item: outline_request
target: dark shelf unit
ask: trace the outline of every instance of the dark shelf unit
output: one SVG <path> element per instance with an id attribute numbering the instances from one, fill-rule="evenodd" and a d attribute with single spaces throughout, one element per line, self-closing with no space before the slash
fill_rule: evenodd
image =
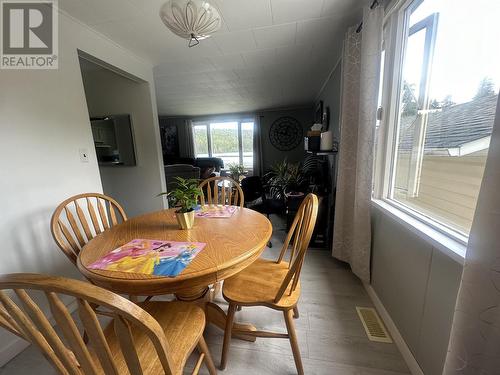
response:
<path id="1" fill-rule="evenodd" d="M 321 157 L 326 164 L 325 174 L 326 184 L 328 187 L 326 194 L 321 197 L 321 204 L 320 211 L 325 211 L 322 215 L 324 222 L 319 226 L 324 228 L 324 231 L 321 233 L 323 237 L 323 247 L 330 249 L 332 245 L 332 239 L 333 235 L 332 231 L 333 227 L 334 210 L 335 202 L 336 180 L 335 172 L 336 170 L 336 159 L 338 151 L 334 150 L 330 151 L 320 151 L 322 150 L 314 151 L 306 150 L 306 153 Z M 316 238 L 319 229 L 317 225 L 313 239 L 313 243 L 318 245 Z"/>
<path id="2" fill-rule="evenodd" d="M 323 156 L 334 155 L 338 153 L 338 151 L 313 151 L 307 150 L 306 152 L 309 154 L 311 154 L 319 156 Z"/>

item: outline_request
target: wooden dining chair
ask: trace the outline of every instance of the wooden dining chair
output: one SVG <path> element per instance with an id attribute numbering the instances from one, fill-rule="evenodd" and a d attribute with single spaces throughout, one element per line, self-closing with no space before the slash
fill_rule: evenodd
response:
<path id="1" fill-rule="evenodd" d="M 211 375 L 216 375 L 216 370 L 203 336 L 205 325 L 205 315 L 203 310 L 194 304 L 179 302 L 147 302 L 137 305 L 118 295 L 89 283 L 66 278 L 35 274 L 12 274 L 0 276 L 0 326 L 28 341 L 39 349 L 59 374 L 70 375 L 92 375 L 96 374 L 117 375 L 162 374 L 181 375 L 189 356 L 196 347 L 200 353 L 192 374 L 197 374 L 204 360 Z M 91 305 L 98 305 L 113 317 L 109 324 L 101 323 Z M 63 297 L 76 299 L 77 312 L 73 316 L 63 302 Z M 49 319 L 41 306 L 48 305 L 52 316 L 57 324 L 56 330 L 51 325 Z M 85 344 L 78 328 L 77 321 L 81 324 L 89 335 L 88 345 Z"/>
<path id="2" fill-rule="evenodd" d="M 202 193 L 200 197 L 200 203 L 202 206 L 206 205 L 210 206 L 215 205 L 231 205 L 238 206 L 242 208 L 244 207 L 244 194 L 240 186 L 240 184 L 233 179 L 229 177 L 216 176 L 204 180 L 200 183 L 199 187 Z M 219 294 L 222 288 L 221 282 L 217 282 L 210 287 L 210 295 L 209 299 L 212 300 Z"/>
<path id="3" fill-rule="evenodd" d="M 225 280 L 222 291 L 224 299 L 229 302 L 220 368 L 225 369 L 227 362 L 228 354 L 232 333 L 239 333 L 233 328 L 233 324 L 235 312 L 238 307 L 253 306 L 264 306 L 276 310 L 283 310 L 287 333 L 279 333 L 260 331 L 246 332 L 248 336 L 271 338 L 289 338 L 297 370 L 300 375 L 304 373 L 294 325 L 293 318 L 298 318 L 297 304 L 300 296 L 300 286 L 299 279 L 303 263 L 315 225 L 318 208 L 318 197 L 313 194 L 308 194 L 300 206 L 288 233 L 279 256 L 277 260 L 270 260 L 261 258 L 239 273 Z M 285 256 L 288 251 L 291 242 L 289 262 L 284 261 Z"/>
<path id="4" fill-rule="evenodd" d="M 199 186 L 203 192 L 200 198 L 201 205 L 232 205 L 242 207 L 244 206 L 244 194 L 238 182 L 229 177 L 221 177 L 217 176 L 203 180 Z"/>
<path id="5" fill-rule="evenodd" d="M 79 253 L 84 245 L 98 234 L 121 222 L 126 221 L 127 217 L 123 209 L 117 201 L 110 197 L 99 193 L 86 193 L 73 196 L 65 200 L 57 207 L 52 216 L 51 223 L 51 230 L 53 238 L 58 246 L 76 267 L 77 258 Z"/>

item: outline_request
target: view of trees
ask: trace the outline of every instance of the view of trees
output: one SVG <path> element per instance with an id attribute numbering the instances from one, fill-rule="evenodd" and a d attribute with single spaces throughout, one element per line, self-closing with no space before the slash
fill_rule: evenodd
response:
<path id="1" fill-rule="evenodd" d="M 244 152 L 253 151 L 253 130 L 247 129 L 242 129 L 242 148 Z"/>
<path id="2" fill-rule="evenodd" d="M 415 94 L 415 84 L 410 84 L 406 81 L 403 82 L 402 105 L 402 116 L 415 116 L 418 111 L 418 99 Z M 472 100 L 475 100 L 487 96 L 495 94 L 495 85 L 493 81 L 490 77 L 484 77 L 480 82 L 476 93 Z M 444 109 L 452 106 L 456 104 L 453 100 L 451 95 L 446 95 L 443 100 L 439 101 L 436 99 L 430 99 L 429 109 Z"/>
<path id="3" fill-rule="evenodd" d="M 481 80 L 476 94 L 473 99 L 475 99 L 495 94 L 495 86 L 493 81 L 490 77 L 486 77 Z"/>
<path id="4" fill-rule="evenodd" d="M 215 155 L 230 153 L 239 153 L 238 136 L 238 132 L 237 127 L 233 128 L 227 128 L 215 128 L 211 129 L 211 139 L 212 153 Z M 194 142 L 196 154 L 208 154 L 208 143 L 206 126 L 201 126 L 199 125 L 194 127 Z M 243 126 L 242 129 L 242 148 L 244 152 L 251 152 L 253 149 L 253 130 Z"/>
<path id="5" fill-rule="evenodd" d="M 238 136 L 238 131 L 236 125 L 234 129 L 211 129 L 211 140 L 212 152 L 213 154 L 230 153 L 239 153 Z"/>
<path id="6" fill-rule="evenodd" d="M 410 84 L 406 81 L 403 82 L 402 105 L 402 116 L 416 116 L 418 109 L 418 100 L 415 94 L 415 84 Z"/>
<path id="7" fill-rule="evenodd" d="M 194 143 L 195 153 L 198 154 L 204 154 L 208 155 L 208 144 L 206 127 L 199 126 L 195 126 L 194 129 L 193 133 Z"/>

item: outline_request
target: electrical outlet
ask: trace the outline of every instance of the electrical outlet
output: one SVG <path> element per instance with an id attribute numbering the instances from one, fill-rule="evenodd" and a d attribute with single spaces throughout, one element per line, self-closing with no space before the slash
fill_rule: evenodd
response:
<path id="1" fill-rule="evenodd" d="M 80 150 L 79 148 L 80 159 L 82 163 L 87 163 L 89 162 L 89 158 L 88 149 L 82 148 Z"/>

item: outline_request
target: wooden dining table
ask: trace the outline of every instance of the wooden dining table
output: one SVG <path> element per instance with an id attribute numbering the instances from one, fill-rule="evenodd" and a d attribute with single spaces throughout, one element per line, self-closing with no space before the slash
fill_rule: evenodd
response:
<path id="1" fill-rule="evenodd" d="M 95 284 L 114 292 L 134 296 L 149 296 L 174 294 L 178 300 L 190 301 L 203 307 L 208 321 L 222 329 L 225 328 L 226 314 L 219 306 L 211 301 L 209 287 L 239 272 L 250 265 L 261 255 L 270 239 L 272 232 L 272 225 L 264 215 L 250 209 L 238 207 L 231 217 L 223 218 L 196 217 L 193 228 L 188 230 L 179 229 L 173 209 L 159 211 L 132 218 L 101 233 L 85 245 L 78 256 L 77 265 L 82 274 Z M 113 250 L 135 239 L 147 239 L 206 243 L 205 247 L 177 277 L 158 276 L 136 273 L 90 269 L 89 265 L 106 255 Z M 234 336 L 254 342 L 255 338 L 241 333 L 246 330 L 256 330 L 250 324 L 239 324 L 234 326 L 239 333 Z"/>

